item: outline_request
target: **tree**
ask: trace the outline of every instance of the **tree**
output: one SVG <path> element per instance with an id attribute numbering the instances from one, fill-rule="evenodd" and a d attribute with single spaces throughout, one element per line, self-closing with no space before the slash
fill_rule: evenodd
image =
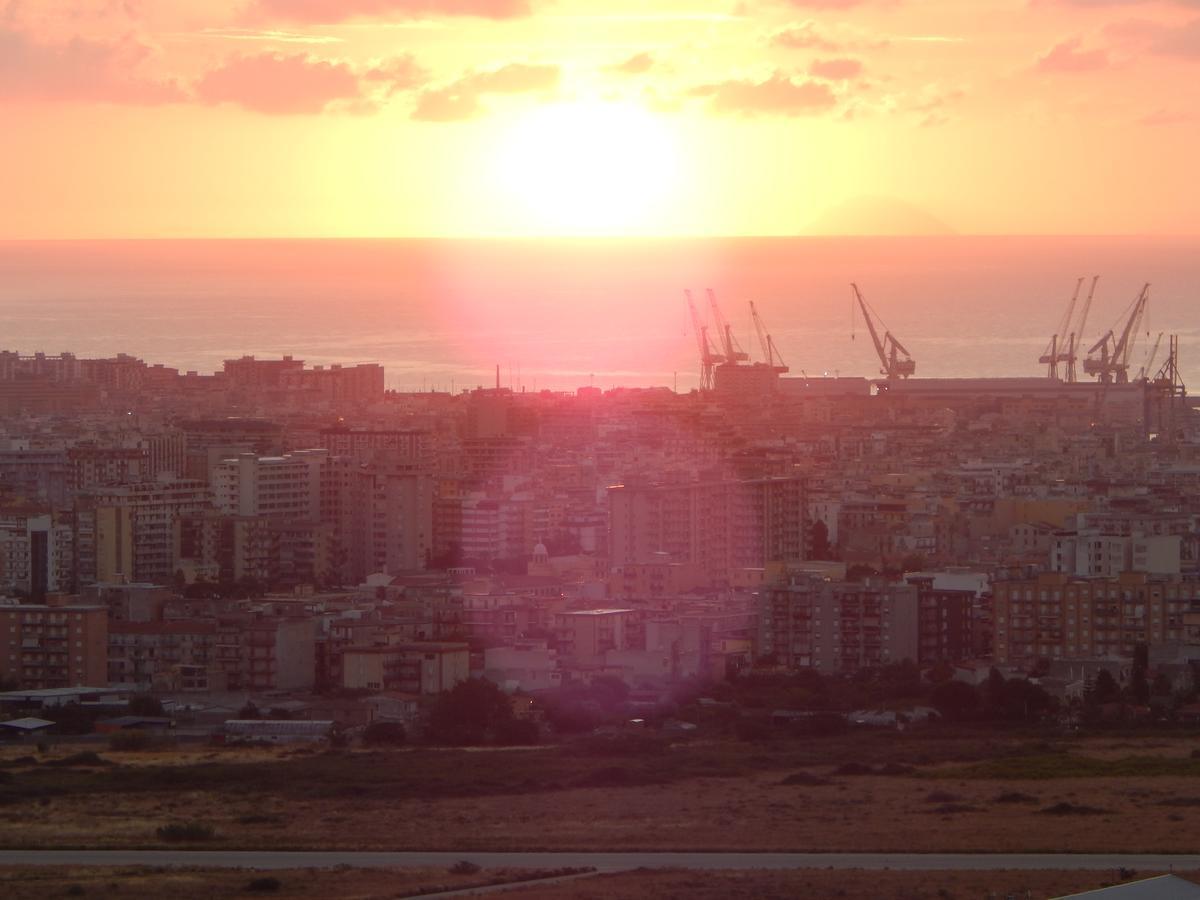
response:
<path id="1" fill-rule="evenodd" d="M 367 726 L 363 734 L 363 742 L 369 745 L 390 745 L 394 746 L 404 744 L 407 738 L 406 729 L 402 723 L 387 721 L 375 721 Z"/>
<path id="2" fill-rule="evenodd" d="M 817 519 L 813 524 L 811 530 L 812 558 L 816 560 L 827 560 L 831 558 L 831 549 L 829 539 L 829 528 L 823 520 Z"/>
<path id="3" fill-rule="evenodd" d="M 1135 648 L 1129 690 L 1129 697 L 1132 702 L 1139 705 L 1147 705 L 1150 695 L 1150 687 L 1147 676 L 1148 668 L 1148 646 L 1144 643 L 1138 643 Z"/>
<path id="4" fill-rule="evenodd" d="M 979 693 L 974 686 L 962 681 L 948 680 L 937 685 L 933 690 L 931 696 L 931 703 L 945 719 L 954 723 L 973 719 L 978 713 L 980 702 Z"/>
<path id="5" fill-rule="evenodd" d="M 1101 704 L 1117 701 L 1120 694 L 1120 688 L 1111 673 L 1106 669 L 1101 669 L 1096 676 L 1093 691 L 1094 703 Z"/>
<path id="6" fill-rule="evenodd" d="M 246 704 L 240 709 L 238 715 L 239 719 L 248 720 L 262 719 L 262 713 L 253 701 L 248 700 Z"/>
<path id="7" fill-rule="evenodd" d="M 514 717 L 507 695 L 494 683 L 484 678 L 470 678 L 438 696 L 429 716 L 427 735 L 431 742 L 458 746 L 485 744 L 505 733 L 511 728 Z"/>
<path id="8" fill-rule="evenodd" d="M 164 709 L 162 703 L 150 694 L 141 693 L 132 695 L 128 702 L 128 711 L 130 715 L 150 717 L 164 717 Z"/>

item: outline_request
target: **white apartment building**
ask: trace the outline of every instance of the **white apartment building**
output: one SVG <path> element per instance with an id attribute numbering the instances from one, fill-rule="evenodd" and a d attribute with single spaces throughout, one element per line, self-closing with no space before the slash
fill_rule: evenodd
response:
<path id="1" fill-rule="evenodd" d="M 297 450 L 282 456 L 259 456 L 253 453 L 241 453 L 237 457 L 225 459 L 215 465 L 212 472 L 212 484 L 215 506 L 227 515 L 258 516 L 317 522 L 321 516 L 322 467 L 329 454 L 326 449 Z"/>

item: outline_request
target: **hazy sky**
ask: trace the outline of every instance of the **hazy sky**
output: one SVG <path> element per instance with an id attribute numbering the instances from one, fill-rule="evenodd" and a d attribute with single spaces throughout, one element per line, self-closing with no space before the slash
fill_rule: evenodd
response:
<path id="1" fill-rule="evenodd" d="M 0 0 L 0 237 L 189 236 L 386 236 L 560 233 L 761 234 L 948 229 L 964 233 L 1197 233 L 1200 144 L 1200 0 L 266 0 Z"/>

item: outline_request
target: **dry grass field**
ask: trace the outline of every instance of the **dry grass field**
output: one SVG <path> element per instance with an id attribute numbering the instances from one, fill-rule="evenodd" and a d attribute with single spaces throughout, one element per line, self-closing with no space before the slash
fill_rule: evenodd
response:
<path id="1" fill-rule="evenodd" d="M 516 900 L 776 900 L 825 900 L 985 900 L 992 897 L 1049 898 L 1117 883 L 1118 873 L 1041 871 L 920 872 L 833 871 L 826 870 L 691 872 L 643 870 L 529 884 L 507 888 L 499 896 Z M 322 898 L 337 897 L 341 900 L 388 900 L 524 877 L 517 870 L 485 870 L 473 875 L 454 875 L 439 869 L 290 870 L 269 872 L 131 867 L 47 868 L 0 869 L 0 888 L 7 900 L 42 900 L 54 897 L 102 897 L 126 900 L 207 900 L 230 897 Z M 1138 879 L 1155 873 L 1138 873 Z"/>
<path id="2" fill-rule="evenodd" d="M 615 751 L 588 744 L 506 752 L 416 750 L 340 753 L 250 750 L 141 754 L 104 752 L 56 766 L 78 746 L 23 761 L 9 748 L 0 759 L 0 845 L 7 847 L 162 847 L 159 827 L 199 821 L 214 831 L 200 846 L 214 848 L 510 850 L 658 850 L 1195 852 L 1194 827 L 1200 823 L 1200 760 L 1192 759 L 1195 738 L 1089 738 L 1049 744 L 1039 740 L 950 735 L 939 740 L 870 733 L 854 741 L 844 738 L 752 744 L 725 742 Z M 847 759 L 875 769 L 872 774 L 848 774 L 839 768 Z"/>

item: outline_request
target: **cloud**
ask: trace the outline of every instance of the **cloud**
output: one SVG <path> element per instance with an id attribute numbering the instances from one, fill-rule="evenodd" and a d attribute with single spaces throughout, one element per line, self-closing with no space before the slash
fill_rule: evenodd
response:
<path id="1" fill-rule="evenodd" d="M 496 69 L 471 72 L 444 86 L 423 91 L 418 96 L 412 118 L 420 121 L 439 122 L 462 121 L 478 117 L 486 111 L 481 99 L 487 94 L 513 94 L 552 91 L 558 87 L 561 79 L 561 69 L 555 65 L 512 63 Z"/>
<path id="2" fill-rule="evenodd" d="M 1080 38 L 1074 37 L 1061 41 L 1037 59 L 1035 67 L 1039 72 L 1070 73 L 1100 70 L 1106 68 L 1110 63 L 1107 51 L 1102 49 L 1084 50 Z"/>
<path id="3" fill-rule="evenodd" d="M 775 33 L 770 40 L 773 46 L 789 49 L 806 49 L 835 50 L 839 49 L 840 45 L 827 36 L 814 21 L 809 20 L 799 24 L 787 27 Z"/>
<path id="4" fill-rule="evenodd" d="M 692 96 L 707 98 L 714 112 L 747 116 L 764 115 L 798 116 L 818 114 L 833 109 L 837 104 L 837 97 L 826 83 L 809 80 L 798 81 L 777 72 L 763 81 L 732 80 L 696 87 L 690 92 Z"/>
<path id="5" fill-rule="evenodd" d="M 1175 112 L 1161 109 L 1143 116 L 1138 120 L 1139 124 L 1151 126 L 1166 126 L 1182 124 L 1189 124 L 1195 122 L 1197 118 L 1195 114 L 1180 112 Z"/>
<path id="6" fill-rule="evenodd" d="M 277 115 L 318 114 L 336 105 L 355 111 L 369 111 L 376 103 L 371 86 L 378 87 L 386 96 L 400 89 L 412 87 L 423 81 L 424 73 L 411 57 L 401 57 L 381 63 L 364 70 L 357 70 L 345 62 L 320 59 L 301 54 L 289 55 L 264 53 L 256 55 L 232 58 L 204 75 L 195 85 L 196 96 L 200 101 L 211 104 L 231 103 L 256 112 Z"/>
<path id="7" fill-rule="evenodd" d="M 1180 26 L 1165 28 L 1153 42 L 1150 47 L 1151 51 L 1157 54 L 1193 60 L 1200 60 L 1200 17 Z"/>
<path id="8" fill-rule="evenodd" d="M 1138 5 L 1171 5 L 1194 8 L 1200 8 L 1200 0 L 1033 0 L 1033 5 L 1046 6 L 1065 6 L 1083 8 L 1107 8 Z"/>
<path id="9" fill-rule="evenodd" d="M 246 13 L 251 20 L 281 20 L 312 23 L 336 23 L 359 17 L 386 18 L 474 17 L 498 20 L 526 17 L 532 13 L 531 0 L 253 0 Z"/>
<path id="10" fill-rule="evenodd" d="M 834 81 L 843 81 L 858 77 L 863 71 L 863 62 L 851 58 L 817 59 L 809 66 L 809 74 L 816 77 Z"/>
<path id="11" fill-rule="evenodd" d="M 656 61 L 651 53 L 645 52 L 640 52 L 616 64 L 605 67 L 604 71 L 614 74 L 625 75 L 636 75 L 645 74 L 655 67 Z"/>
<path id="12" fill-rule="evenodd" d="M 186 99 L 185 91 L 172 79 L 158 79 L 139 73 L 139 68 L 152 54 L 151 48 L 129 36 L 112 41 L 92 40 L 77 37 L 63 43 L 44 43 L 33 40 L 20 31 L 0 26 L 0 99 L 41 101 L 149 105 L 176 102 Z"/>
<path id="13" fill-rule="evenodd" d="M 857 29 L 839 28 L 840 36 L 832 33 L 811 19 L 777 30 L 771 37 L 770 44 L 775 47 L 790 50 L 817 50 L 831 52 L 844 52 L 850 50 L 870 50 L 881 49 L 889 45 L 889 41 L 879 37 L 872 36 Z"/>
<path id="14" fill-rule="evenodd" d="M 822 10 L 843 10 L 866 4 L 872 0 L 787 0 L 788 5 L 798 8 Z"/>

